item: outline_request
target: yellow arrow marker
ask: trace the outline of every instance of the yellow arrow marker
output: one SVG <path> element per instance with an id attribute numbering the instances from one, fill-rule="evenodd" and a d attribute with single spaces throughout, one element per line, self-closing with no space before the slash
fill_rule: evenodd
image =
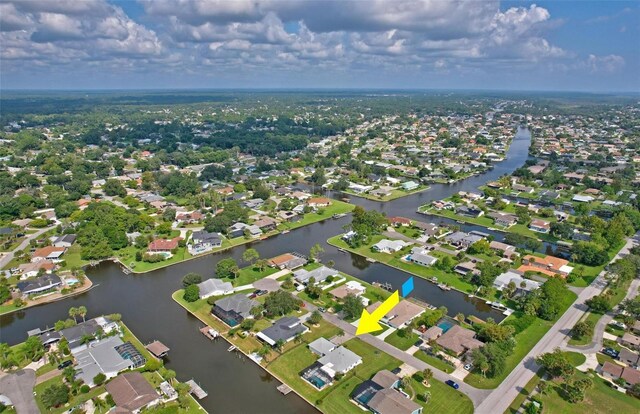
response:
<path id="1" fill-rule="evenodd" d="M 356 335 L 360 335 L 381 330 L 384 328 L 377 322 L 395 307 L 399 302 L 399 293 L 397 290 L 387 299 L 371 314 L 365 309 L 363 311 L 357 328 Z"/>

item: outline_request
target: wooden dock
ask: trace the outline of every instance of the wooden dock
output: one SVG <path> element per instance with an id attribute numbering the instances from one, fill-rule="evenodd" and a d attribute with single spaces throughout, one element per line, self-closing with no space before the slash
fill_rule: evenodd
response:
<path id="1" fill-rule="evenodd" d="M 200 400 L 208 396 L 208 394 L 192 379 L 186 382 L 186 384 L 190 386 L 190 393 Z"/>
<path id="2" fill-rule="evenodd" d="M 282 384 L 276 388 L 276 389 L 284 395 L 288 395 L 292 390 L 290 387 L 285 384 Z"/>
<path id="3" fill-rule="evenodd" d="M 200 332 L 203 334 L 209 339 L 212 340 L 216 339 L 220 335 L 218 331 L 215 330 L 208 326 L 206 326 L 202 328 L 201 327 Z"/>

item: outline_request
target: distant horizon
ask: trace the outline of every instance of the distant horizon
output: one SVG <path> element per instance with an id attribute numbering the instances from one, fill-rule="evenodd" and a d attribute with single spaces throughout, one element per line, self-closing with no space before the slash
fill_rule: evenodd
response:
<path id="1" fill-rule="evenodd" d="M 635 91 L 613 90 L 608 91 L 600 90 L 583 90 L 535 89 L 496 89 L 490 88 L 486 89 L 476 88 L 407 88 L 399 87 L 395 88 L 371 87 L 292 87 L 288 88 L 272 87 L 263 88 L 253 87 L 241 88 L 237 87 L 183 88 L 156 88 L 151 87 L 147 88 L 53 88 L 0 88 L 0 92 L 44 92 L 48 93 L 53 92 L 317 92 L 340 92 L 344 91 L 361 92 L 433 92 L 484 92 L 489 93 L 493 92 L 516 93 L 554 93 L 561 94 L 566 93 L 592 95 L 610 95 L 614 94 L 627 95 L 640 95 L 640 90 Z"/>

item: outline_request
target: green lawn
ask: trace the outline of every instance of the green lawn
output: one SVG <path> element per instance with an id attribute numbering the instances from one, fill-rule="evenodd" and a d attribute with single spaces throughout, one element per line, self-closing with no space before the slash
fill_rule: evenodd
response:
<path id="1" fill-rule="evenodd" d="M 540 376 L 540 372 L 537 372 L 529 382 L 525 386 L 516 397 L 504 414 L 516 414 L 522 405 L 528 397 L 537 386 L 541 378 Z"/>
<path id="2" fill-rule="evenodd" d="M 575 367 L 577 367 L 581 365 L 586 361 L 586 357 L 584 354 L 576 352 L 565 352 L 566 355 L 569 362 L 570 363 Z"/>
<path id="3" fill-rule="evenodd" d="M 279 271 L 278 269 L 270 267 L 265 268 L 262 272 L 257 267 L 251 266 L 240 269 L 238 277 L 233 279 L 227 278 L 223 278 L 223 280 L 230 282 L 235 286 L 243 286 L 254 282 Z"/>
<path id="4" fill-rule="evenodd" d="M 582 337 L 577 338 L 571 337 L 567 344 L 571 345 L 586 345 L 592 342 L 593 337 L 593 333 L 590 335 L 586 335 Z M 594 327 L 602 315 L 600 314 L 592 313 L 588 311 L 585 316 L 580 321 L 590 321 Z"/>
<path id="5" fill-rule="evenodd" d="M 409 349 L 419 338 L 419 336 L 413 332 L 409 335 L 405 337 L 400 336 L 398 330 L 396 330 L 385 338 L 385 342 L 386 342 L 403 351 Z"/>
<path id="6" fill-rule="evenodd" d="M 436 414 L 444 413 L 467 414 L 472 414 L 474 410 L 472 401 L 462 393 L 443 383 L 436 380 L 430 380 L 430 387 L 427 387 L 421 383 L 419 383 L 413 378 L 410 385 L 417 394 L 424 394 L 427 390 L 431 395 L 430 401 L 426 404 L 415 397 L 414 401 L 420 404 L 424 407 L 423 413 L 432 413 Z"/>
<path id="7" fill-rule="evenodd" d="M 305 214 L 303 218 L 297 222 L 280 224 L 278 228 L 281 230 L 289 229 L 290 230 L 331 218 L 335 214 L 342 214 L 351 212 L 355 207 L 355 205 L 336 200 L 331 200 L 331 204 L 327 207 L 318 209 L 318 211 Z"/>
<path id="8" fill-rule="evenodd" d="M 358 254 L 362 256 L 372 258 L 379 262 L 420 277 L 431 280 L 435 276 L 439 282 L 445 283 L 451 287 L 466 293 L 471 293 L 476 290 L 475 286 L 465 280 L 456 273 L 445 272 L 432 267 L 427 267 L 403 261 L 393 255 L 371 251 L 371 246 L 386 237 L 379 235 L 373 236 L 369 246 L 362 246 L 354 249 L 341 239 L 341 234 L 330 238 L 326 241 L 331 245 Z"/>
<path id="9" fill-rule="evenodd" d="M 610 387 L 605 380 L 595 375 L 591 376 L 594 383 L 593 387 L 587 390 L 585 400 L 580 403 L 574 404 L 570 403 L 563 399 L 559 393 L 560 388 L 557 384 L 553 388 L 547 395 L 539 395 L 543 405 L 544 413 L 555 414 L 610 413 L 612 414 L 640 412 L 640 400 L 620 392 Z M 579 378 L 585 377 L 589 375 L 579 372 L 575 375 Z"/>
<path id="10" fill-rule="evenodd" d="M 419 350 L 413 355 L 417 358 L 438 369 L 447 373 L 451 373 L 456 369 L 452 365 L 434 356 L 428 354 L 421 350 Z"/>
<path id="11" fill-rule="evenodd" d="M 269 370 L 312 403 L 316 404 L 323 412 L 331 414 L 341 414 L 345 412 L 362 413 L 360 409 L 349 402 L 348 396 L 358 384 L 369 378 L 382 369 L 395 369 L 401 362 L 356 338 L 345 343 L 344 346 L 362 357 L 363 362 L 350 372 L 342 379 L 336 382 L 331 386 L 319 391 L 301 378 L 298 374 L 315 361 L 318 357 L 310 351 L 305 344 L 301 344 L 276 359 L 267 366 Z"/>
<path id="12" fill-rule="evenodd" d="M 506 359 L 505 368 L 502 374 L 492 378 L 484 377 L 479 373 L 473 372 L 465 378 L 465 382 L 477 388 L 488 389 L 497 387 L 533 347 L 542 338 L 556 321 L 548 321 L 537 318 L 532 324 L 521 332 L 514 336 L 516 343 L 513 351 Z M 560 313 L 558 317 L 562 315 L 577 298 L 575 293 L 568 291 Z M 509 320 L 509 318 L 517 318 L 521 316 L 516 312 L 508 317 L 505 321 Z"/>

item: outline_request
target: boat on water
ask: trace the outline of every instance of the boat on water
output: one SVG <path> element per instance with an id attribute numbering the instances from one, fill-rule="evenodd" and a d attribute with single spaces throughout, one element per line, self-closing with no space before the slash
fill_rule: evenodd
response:
<path id="1" fill-rule="evenodd" d="M 432 282 L 437 283 L 438 283 L 438 280 L 436 276 L 433 276 L 431 279 Z"/>
<path id="2" fill-rule="evenodd" d="M 234 345 L 233 345 L 229 347 L 227 351 L 230 352 L 231 352 L 237 349 L 238 348 Z"/>
<path id="3" fill-rule="evenodd" d="M 346 216 L 348 214 L 344 213 L 338 213 L 331 216 L 335 219 L 338 219 Z"/>
<path id="4" fill-rule="evenodd" d="M 437 286 L 442 290 L 447 291 L 451 290 L 451 287 L 444 283 L 439 283 Z"/>
<path id="5" fill-rule="evenodd" d="M 291 231 L 289 230 L 285 230 L 281 233 L 283 234 L 287 234 Z"/>
<path id="6" fill-rule="evenodd" d="M 465 224 L 465 222 L 461 220 L 457 220 L 456 222 L 460 224 Z"/>
<path id="7" fill-rule="evenodd" d="M 376 260 L 372 258 L 366 258 L 367 261 L 372 263 L 376 263 Z"/>
<path id="8" fill-rule="evenodd" d="M 338 252 L 339 251 L 343 253 L 344 253 L 348 252 L 346 250 L 342 248 L 338 248 Z"/>

